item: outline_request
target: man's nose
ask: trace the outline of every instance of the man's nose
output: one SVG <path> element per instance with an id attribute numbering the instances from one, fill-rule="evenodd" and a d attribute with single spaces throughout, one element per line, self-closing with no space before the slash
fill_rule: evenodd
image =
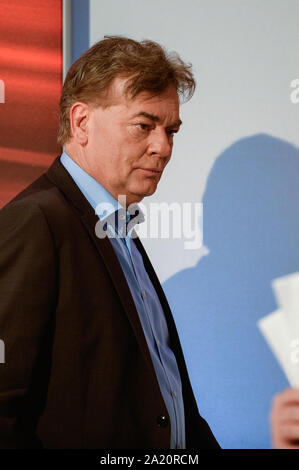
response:
<path id="1" fill-rule="evenodd" d="M 150 154 L 155 154 L 159 156 L 164 158 L 168 158 L 171 156 L 172 148 L 172 136 L 168 134 L 165 130 L 155 130 L 152 134 L 148 150 Z"/>

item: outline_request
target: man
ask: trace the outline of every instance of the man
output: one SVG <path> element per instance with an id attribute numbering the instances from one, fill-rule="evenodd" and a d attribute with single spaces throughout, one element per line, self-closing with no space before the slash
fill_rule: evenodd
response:
<path id="1" fill-rule="evenodd" d="M 289 388 L 274 397 L 270 418 L 272 437 L 272 442 L 274 447 L 280 449 L 299 449 L 299 390 L 290 388 Z"/>
<path id="2" fill-rule="evenodd" d="M 178 92 L 190 98 L 196 85 L 189 67 L 175 55 L 170 56 L 156 43 L 149 41 L 137 42 L 126 38 L 110 37 L 96 44 L 74 63 L 67 75 L 61 96 L 59 142 L 66 147 L 61 157 L 57 158 L 49 170 L 20 194 L 0 212 L 1 237 L 0 272 L 0 331 L 6 347 L 6 359 L 0 370 L 0 432 L 2 447 L 87 448 L 215 448 L 219 447 L 207 424 L 199 415 L 189 380 L 175 325 L 164 293 L 141 243 L 133 229 L 134 222 L 143 220 L 137 203 L 154 192 L 171 155 L 174 135 L 180 128 Z"/>

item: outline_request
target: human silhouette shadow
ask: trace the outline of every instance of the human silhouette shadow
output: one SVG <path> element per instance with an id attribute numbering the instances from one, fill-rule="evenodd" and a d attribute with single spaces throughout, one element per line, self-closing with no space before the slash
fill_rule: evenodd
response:
<path id="1" fill-rule="evenodd" d="M 262 134 L 239 140 L 219 155 L 209 176 L 203 199 L 203 225 L 204 243 L 211 252 L 200 260 L 195 267 L 178 272 L 163 284 L 171 306 L 180 335 L 193 387 L 201 414 L 207 419 L 216 437 L 223 448 L 270 448 L 269 412 L 273 395 L 288 386 L 288 382 L 257 327 L 257 320 L 278 308 L 270 284 L 272 279 L 299 270 L 299 150 L 287 142 Z"/>

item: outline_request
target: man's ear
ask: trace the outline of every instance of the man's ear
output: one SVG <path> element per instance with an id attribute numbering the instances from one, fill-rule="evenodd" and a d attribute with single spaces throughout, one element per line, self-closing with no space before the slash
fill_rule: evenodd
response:
<path id="1" fill-rule="evenodd" d="M 70 121 L 71 133 L 73 138 L 78 144 L 82 145 L 86 145 L 88 141 L 88 123 L 90 115 L 89 110 L 88 104 L 81 102 L 74 103 L 70 109 Z"/>

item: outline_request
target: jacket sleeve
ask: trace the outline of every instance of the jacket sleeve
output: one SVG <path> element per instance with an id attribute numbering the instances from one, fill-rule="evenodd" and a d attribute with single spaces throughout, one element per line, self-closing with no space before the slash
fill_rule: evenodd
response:
<path id="1" fill-rule="evenodd" d="M 42 411 L 44 403 L 50 366 L 50 348 L 54 325 L 54 318 L 56 299 L 56 254 L 54 244 L 46 218 L 38 205 L 21 200 L 10 204 L 0 211 L 0 337 L 1 341 L 0 374 L 0 448 L 15 448 L 42 447 L 41 443 L 35 434 L 35 429 L 38 418 Z"/>

